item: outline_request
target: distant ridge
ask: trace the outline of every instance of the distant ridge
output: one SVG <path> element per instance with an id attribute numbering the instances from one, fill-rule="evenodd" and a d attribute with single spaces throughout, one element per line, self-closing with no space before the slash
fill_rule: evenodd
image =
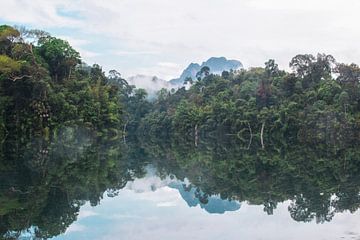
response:
<path id="1" fill-rule="evenodd" d="M 211 57 L 206 61 L 201 64 L 201 65 L 197 63 L 192 63 L 184 70 L 179 78 L 173 79 L 169 81 L 172 85 L 182 85 L 184 82 L 186 78 L 191 77 L 194 81 L 196 78 L 196 73 L 199 72 L 202 67 L 206 66 L 210 68 L 210 73 L 219 74 L 220 74 L 224 71 L 237 70 L 243 68 L 243 66 L 241 62 L 237 60 L 229 60 L 224 57 Z"/>
<path id="2" fill-rule="evenodd" d="M 210 73 L 220 74 L 224 71 L 237 70 L 243 68 L 242 62 L 235 60 L 229 60 L 224 57 L 211 57 L 206 61 L 201 64 L 196 63 L 192 63 L 184 70 L 179 78 L 173 79 L 169 81 L 164 80 L 159 78 L 155 76 L 150 76 L 138 74 L 138 75 L 127 78 L 127 80 L 130 84 L 134 85 L 138 88 L 143 88 L 147 91 L 149 100 L 156 97 L 156 93 L 163 88 L 169 89 L 173 88 L 177 88 L 183 85 L 186 78 L 191 77 L 194 81 L 196 78 L 196 74 L 200 71 L 202 67 L 207 66 L 210 68 Z"/>

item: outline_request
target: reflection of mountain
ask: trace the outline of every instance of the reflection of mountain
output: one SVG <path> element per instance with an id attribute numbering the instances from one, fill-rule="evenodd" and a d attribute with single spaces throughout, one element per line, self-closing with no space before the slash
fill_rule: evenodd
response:
<path id="1" fill-rule="evenodd" d="M 224 200 L 217 196 L 207 196 L 202 192 L 193 187 L 187 187 L 183 184 L 179 182 L 173 182 L 168 185 L 172 188 L 178 189 L 181 196 L 187 203 L 189 207 L 194 207 L 199 204 L 201 208 L 206 210 L 209 213 L 213 213 L 222 214 L 228 211 L 235 211 L 241 208 L 241 204 L 235 201 Z"/>
<path id="2" fill-rule="evenodd" d="M 210 68 L 210 73 L 219 74 L 220 74 L 224 71 L 237 70 L 243 67 L 242 63 L 240 61 L 234 60 L 228 60 L 224 57 L 212 57 L 206 61 L 201 64 L 201 65 L 196 63 L 192 63 L 184 70 L 179 78 L 171 80 L 169 82 L 174 85 L 181 85 L 183 84 L 185 79 L 189 77 L 191 77 L 194 81 L 196 78 L 197 71 L 198 73 L 202 67 L 206 66 Z"/>
<path id="3" fill-rule="evenodd" d="M 129 181 L 126 186 L 127 189 L 140 193 L 154 191 L 165 186 L 178 190 L 181 196 L 187 203 L 189 207 L 195 207 L 199 205 L 209 213 L 215 213 L 222 214 L 228 211 L 235 211 L 240 209 L 240 203 L 235 201 L 224 200 L 217 196 L 209 196 L 197 188 L 190 186 L 192 185 L 187 186 L 182 182 L 176 179 L 172 179 L 169 177 L 162 179 L 154 174 L 154 170 L 148 167 L 146 176 L 142 178 L 137 178 L 132 181 Z"/>

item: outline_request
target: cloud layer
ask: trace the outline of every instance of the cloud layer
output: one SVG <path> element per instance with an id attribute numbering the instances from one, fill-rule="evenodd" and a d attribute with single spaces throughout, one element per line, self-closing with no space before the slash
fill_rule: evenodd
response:
<path id="1" fill-rule="evenodd" d="M 360 20 L 360 2 L 355 0 L 246 0 L 187 0 L 179 1 L 157 0 L 129 0 L 113 1 L 77 0 L 73 1 L 57 0 L 50 1 L 42 0 L 27 1 L 23 0 L 11 0 L 3 2 L 0 11 L 0 21 L 12 24 L 19 24 L 44 29 L 58 36 L 63 36 L 78 48 L 86 61 L 103 65 L 106 70 L 116 68 L 126 76 L 141 74 L 152 75 L 156 74 L 161 78 L 167 79 L 178 76 L 190 62 L 201 62 L 212 56 L 224 56 L 242 61 L 245 66 L 262 65 L 268 58 L 275 58 L 282 67 L 286 67 L 291 57 L 298 53 L 311 53 L 324 52 L 334 55 L 339 61 L 352 62 L 360 62 L 359 42 L 360 30 L 357 25 Z"/>

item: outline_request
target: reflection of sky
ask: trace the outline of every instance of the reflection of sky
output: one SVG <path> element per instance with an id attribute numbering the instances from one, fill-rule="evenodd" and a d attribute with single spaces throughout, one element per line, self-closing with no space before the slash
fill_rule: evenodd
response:
<path id="1" fill-rule="evenodd" d="M 168 179 L 162 181 L 156 177 L 148 177 L 128 184 L 126 188 L 120 191 L 119 196 L 112 198 L 105 197 L 98 206 L 92 207 L 88 204 L 82 207 L 77 221 L 70 226 L 65 234 L 54 239 L 123 239 L 140 240 L 147 239 L 151 240 L 168 239 L 219 239 L 223 240 L 230 239 L 282 239 L 286 240 L 293 239 L 360 239 L 360 213 L 351 214 L 347 213 L 335 215 L 334 219 L 329 223 L 322 224 L 310 223 L 300 223 L 292 220 L 287 209 L 289 202 L 280 203 L 272 216 L 264 214 L 262 206 L 253 206 L 243 203 L 238 211 L 232 211 L 221 214 L 209 214 L 198 206 L 190 208 L 182 198 L 178 190 L 167 186 L 172 181 Z"/>

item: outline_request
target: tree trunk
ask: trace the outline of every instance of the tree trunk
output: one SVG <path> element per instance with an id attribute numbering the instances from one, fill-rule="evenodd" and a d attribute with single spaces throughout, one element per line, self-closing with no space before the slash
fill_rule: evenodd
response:
<path id="1" fill-rule="evenodd" d="M 252 130 L 249 122 L 248 121 L 248 126 L 250 134 L 250 138 L 249 143 L 247 149 L 249 149 L 251 145 L 253 136 L 252 134 Z"/>
<path id="2" fill-rule="evenodd" d="M 33 52 L 33 49 L 32 44 L 29 44 L 29 50 L 32 56 L 32 62 L 35 66 L 36 65 L 36 61 L 35 56 Z"/>
<path id="3" fill-rule="evenodd" d="M 265 125 L 265 122 L 262 123 L 261 132 L 261 136 L 260 134 L 261 138 L 261 143 L 263 150 L 265 148 L 263 138 L 264 129 Z"/>
<path id="4" fill-rule="evenodd" d="M 123 140 L 125 144 L 126 142 L 126 129 L 128 122 L 128 120 L 127 120 L 124 125 L 123 130 Z"/>
<path id="5" fill-rule="evenodd" d="M 198 146 L 198 125 L 196 124 L 194 128 L 195 134 L 195 146 Z"/>

